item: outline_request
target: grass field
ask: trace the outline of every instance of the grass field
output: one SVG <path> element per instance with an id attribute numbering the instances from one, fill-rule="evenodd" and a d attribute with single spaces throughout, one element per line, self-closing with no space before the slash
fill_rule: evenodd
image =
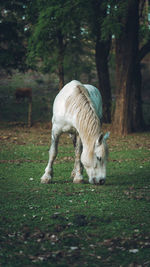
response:
<path id="1" fill-rule="evenodd" d="M 1 127 L 0 162 L 0 266 L 6 267 L 25 266 L 56 266 L 60 267 L 75 266 L 87 266 L 91 267 L 104 266 L 150 266 L 150 133 L 145 133 L 130 135 L 121 139 L 111 135 L 109 142 L 110 153 L 108 165 L 108 172 L 106 184 L 102 186 L 89 185 L 86 173 L 84 173 L 85 183 L 80 185 L 72 183 L 70 176 L 73 166 L 74 149 L 68 136 L 62 136 L 60 143 L 58 156 L 54 166 L 54 178 L 53 183 L 48 185 L 40 184 L 40 178 L 44 171 L 48 158 L 48 152 L 50 141 L 50 130 L 43 126 L 29 129 L 21 127 L 7 126 Z"/>

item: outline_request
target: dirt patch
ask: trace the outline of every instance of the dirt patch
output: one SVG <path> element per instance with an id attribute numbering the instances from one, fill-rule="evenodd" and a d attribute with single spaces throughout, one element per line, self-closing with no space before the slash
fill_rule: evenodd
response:
<path id="1" fill-rule="evenodd" d="M 14 124 L 10 123 L 12 124 L 1 124 L 0 129 L 0 143 L 1 145 L 12 144 L 23 145 L 27 144 L 44 145 L 50 145 L 51 133 L 51 123 L 38 123 L 34 125 L 30 128 L 28 128 L 22 125 Z M 119 150 L 125 147 L 127 148 L 125 149 L 138 149 L 145 148 L 149 150 L 150 150 L 150 143 L 149 132 L 138 133 L 129 135 L 124 137 L 119 137 L 110 132 L 110 138 L 108 139 L 108 143 L 110 151 L 116 149 L 114 150 Z M 72 140 L 71 140 L 69 135 L 67 134 L 62 134 L 60 138 L 60 144 L 72 144 Z M 104 133 L 111 130 L 111 125 L 109 124 L 104 124 L 102 128 L 102 129 Z"/>

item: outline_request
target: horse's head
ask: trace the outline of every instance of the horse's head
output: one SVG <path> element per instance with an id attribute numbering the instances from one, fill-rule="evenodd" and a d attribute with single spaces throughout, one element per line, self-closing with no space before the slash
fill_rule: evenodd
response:
<path id="1" fill-rule="evenodd" d="M 109 136 L 109 132 L 104 135 L 101 133 L 99 137 L 96 141 L 94 147 L 94 149 L 92 155 L 89 156 L 87 152 L 83 150 L 83 152 L 81 156 L 81 160 L 84 166 L 89 177 L 89 182 L 92 184 L 101 184 L 101 185 L 105 183 L 106 175 L 106 167 L 108 155 L 108 147 L 106 141 L 107 140 Z"/>

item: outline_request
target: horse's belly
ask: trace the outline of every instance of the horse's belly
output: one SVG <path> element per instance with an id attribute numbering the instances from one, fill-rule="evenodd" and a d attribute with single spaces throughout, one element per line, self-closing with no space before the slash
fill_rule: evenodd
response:
<path id="1" fill-rule="evenodd" d="M 53 122 L 53 127 L 58 128 L 56 129 L 61 129 L 62 133 L 63 132 L 75 133 L 76 131 L 73 121 L 74 120 L 67 119 L 69 118 L 64 115 L 66 114 L 61 114 L 61 115 L 57 113 L 56 115 L 54 114 L 53 113 L 52 124 Z"/>
<path id="2" fill-rule="evenodd" d="M 62 127 L 62 132 L 75 133 L 76 131 L 76 130 L 71 124 L 67 124 Z"/>

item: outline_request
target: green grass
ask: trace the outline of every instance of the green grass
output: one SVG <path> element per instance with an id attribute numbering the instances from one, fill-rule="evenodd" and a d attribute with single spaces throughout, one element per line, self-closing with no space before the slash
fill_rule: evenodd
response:
<path id="1" fill-rule="evenodd" d="M 149 203 L 150 199 L 150 166 L 149 162 L 150 158 L 150 148 L 148 144 L 150 136 L 149 134 L 132 135 L 121 139 L 111 136 L 109 142 L 110 152 L 107 181 L 104 186 L 89 185 L 86 173 L 84 173 L 85 183 L 80 185 L 72 183 L 70 176 L 73 166 L 73 147 L 66 137 L 60 142 L 59 153 L 58 157 L 54 166 L 54 179 L 52 184 L 48 185 L 40 184 L 40 178 L 44 171 L 48 158 L 48 144 L 45 140 L 47 132 L 37 130 L 28 132 L 24 129 L 15 129 L 11 128 L 11 135 L 7 142 L 8 130 L 10 135 L 10 129 L 2 130 L 2 138 L 0 158 L 0 251 L 0 266 L 6 267 L 25 266 L 58 266 L 62 267 L 71 266 L 87 266 L 91 267 L 104 266 L 150 266 L 150 207 Z M 37 135 L 37 139 L 34 138 L 35 131 Z M 22 138 L 25 143 L 21 143 Z"/>

